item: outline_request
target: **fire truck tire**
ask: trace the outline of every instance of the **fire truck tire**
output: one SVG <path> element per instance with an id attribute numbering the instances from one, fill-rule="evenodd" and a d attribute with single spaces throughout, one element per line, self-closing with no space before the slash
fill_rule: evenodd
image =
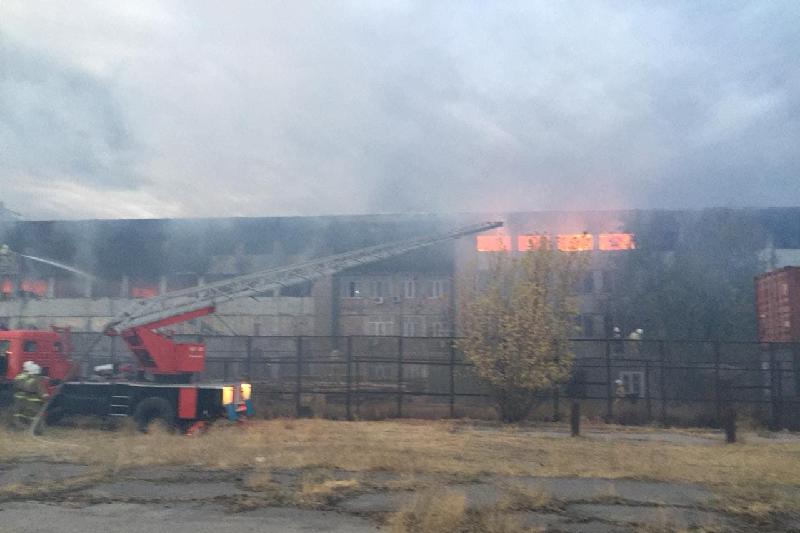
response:
<path id="1" fill-rule="evenodd" d="M 157 397 L 143 399 L 136 407 L 133 416 L 139 431 L 146 432 L 153 422 L 160 422 L 163 426 L 165 430 L 170 431 L 174 430 L 175 424 L 175 411 L 172 405 L 167 400 Z"/>

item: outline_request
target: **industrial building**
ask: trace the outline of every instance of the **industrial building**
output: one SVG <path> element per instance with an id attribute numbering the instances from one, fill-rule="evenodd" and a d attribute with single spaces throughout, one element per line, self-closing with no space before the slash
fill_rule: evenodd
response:
<path id="1" fill-rule="evenodd" d="M 588 252 L 591 257 L 588 274 L 577 289 L 581 296 L 580 329 L 584 337 L 606 337 L 614 321 L 607 301 L 614 290 L 614 258 L 635 246 L 636 237 L 624 230 L 634 211 L 597 211 L 593 212 L 539 212 L 506 214 L 406 215 L 205 219 L 48 221 L 7 220 L 0 223 L 0 242 L 26 257 L 0 263 L 0 321 L 11 327 L 71 326 L 75 331 L 99 331 L 105 321 L 134 299 L 393 240 L 434 233 L 448 227 L 495 219 L 506 222 L 502 231 L 480 235 L 342 273 L 311 284 L 286 288 L 278 294 L 221 305 L 216 315 L 178 326 L 176 333 L 333 336 L 344 335 L 451 336 L 454 332 L 455 287 L 460 274 L 471 267 L 485 268 L 493 250 L 523 251 L 546 240 L 562 250 Z M 800 250 L 799 209 L 740 210 L 758 216 L 770 236 L 762 254 L 767 268 L 779 268 L 795 260 Z M 46 263 L 42 259 L 67 265 L 92 275 L 86 277 Z M 697 212 L 667 212 L 677 225 Z M 681 228 L 671 228 L 666 234 L 678 234 Z"/>

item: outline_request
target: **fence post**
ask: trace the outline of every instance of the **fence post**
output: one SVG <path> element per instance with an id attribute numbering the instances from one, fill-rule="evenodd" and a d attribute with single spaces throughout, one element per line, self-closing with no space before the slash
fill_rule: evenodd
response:
<path id="1" fill-rule="evenodd" d="M 614 397 L 613 390 L 611 360 L 611 348 L 610 341 L 606 338 L 605 345 L 606 380 L 607 411 L 606 416 L 606 422 L 609 423 L 613 420 L 613 401 Z"/>
<path id="2" fill-rule="evenodd" d="M 777 379 L 776 386 L 777 390 L 776 394 L 777 404 L 777 418 L 778 430 L 783 429 L 783 423 L 784 419 L 783 412 L 783 371 L 783 362 L 779 358 L 776 362 Z"/>
<path id="3" fill-rule="evenodd" d="M 359 356 L 354 358 L 355 364 L 355 405 L 356 417 L 361 417 L 360 410 L 361 399 L 360 388 L 360 378 L 361 374 L 360 369 L 360 360 Z M 352 336 L 348 336 L 349 340 L 350 340 L 352 344 Z"/>
<path id="4" fill-rule="evenodd" d="M 557 385 L 553 390 L 553 414 L 552 419 L 554 423 L 560 421 L 560 391 Z"/>
<path id="5" fill-rule="evenodd" d="M 648 423 L 652 422 L 652 400 L 650 388 L 650 361 L 646 359 L 645 363 L 644 378 L 644 388 L 646 408 L 646 414 Z"/>
<path id="6" fill-rule="evenodd" d="M 402 418 L 403 393 L 403 337 L 398 335 L 397 369 L 397 410 L 396 414 L 397 418 Z"/>
<path id="7" fill-rule="evenodd" d="M 714 390 L 715 412 L 715 418 L 718 424 L 722 425 L 721 413 L 722 415 L 721 394 L 720 386 L 721 388 L 720 371 L 720 345 L 719 341 L 713 341 L 714 365 Z"/>
<path id="8" fill-rule="evenodd" d="M 577 399 L 573 399 L 571 406 L 570 420 L 571 430 L 571 436 L 576 437 L 580 435 L 580 403 Z"/>
<path id="9" fill-rule="evenodd" d="M 772 431 L 776 431 L 780 429 L 780 425 L 777 401 L 776 384 L 776 366 L 775 347 L 773 343 L 768 344 L 769 356 L 769 378 L 770 410 L 770 428 Z"/>
<path id="10" fill-rule="evenodd" d="M 252 342 L 253 338 L 249 335 L 246 339 L 246 379 L 250 382 L 252 379 Z"/>
<path id="11" fill-rule="evenodd" d="M 302 400 L 301 396 L 302 384 L 302 336 L 298 336 L 296 339 L 296 372 L 295 395 L 295 411 L 296 417 L 300 417 L 302 412 Z"/>
<path id="12" fill-rule="evenodd" d="M 346 416 L 347 420 L 352 420 L 352 366 L 352 337 L 348 335 L 346 346 Z"/>
<path id="13" fill-rule="evenodd" d="M 449 414 L 450 418 L 455 418 L 455 346 L 455 341 L 451 341 L 450 345 L 449 364 Z"/>
<path id="14" fill-rule="evenodd" d="M 660 339 L 659 344 L 660 366 L 659 378 L 660 386 L 660 398 L 661 396 L 660 413 L 661 425 L 666 427 L 667 417 L 667 408 L 666 385 L 666 356 L 665 341 Z"/>

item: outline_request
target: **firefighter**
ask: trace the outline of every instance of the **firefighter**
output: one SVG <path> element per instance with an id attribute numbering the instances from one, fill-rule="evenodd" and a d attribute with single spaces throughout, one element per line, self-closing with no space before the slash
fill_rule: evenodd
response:
<path id="1" fill-rule="evenodd" d="M 615 386 L 614 391 L 614 412 L 619 416 L 621 407 L 626 396 L 625 391 L 624 383 L 622 379 L 617 379 L 614 383 Z"/>
<path id="2" fill-rule="evenodd" d="M 641 347 L 641 343 L 643 336 L 643 329 L 637 328 L 629 334 L 628 339 L 634 342 L 630 342 L 630 351 L 632 355 L 637 356 L 639 355 Z"/>
<path id="3" fill-rule="evenodd" d="M 614 351 L 617 355 L 623 353 L 624 349 L 621 332 L 620 328 L 618 326 L 614 326 L 612 332 L 613 343 Z"/>
<path id="4" fill-rule="evenodd" d="M 14 378 L 14 390 L 15 388 L 12 425 L 18 429 L 30 428 L 35 418 L 45 404 L 48 395 L 44 379 L 41 375 L 41 367 L 32 361 L 26 361 L 23 365 L 23 370 Z"/>

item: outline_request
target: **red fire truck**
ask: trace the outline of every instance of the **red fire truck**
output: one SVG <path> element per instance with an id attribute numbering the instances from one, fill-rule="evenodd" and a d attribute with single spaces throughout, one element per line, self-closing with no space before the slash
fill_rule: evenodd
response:
<path id="1" fill-rule="evenodd" d="M 55 328 L 51 331 L 26 330 L 0 331 L 0 395 L 10 400 L 13 378 L 20 372 L 25 361 L 33 361 L 41 367 L 54 395 L 48 408 L 48 419 L 70 414 L 83 414 L 114 417 L 132 417 L 143 431 L 157 419 L 171 427 L 187 428 L 197 423 L 224 417 L 235 420 L 243 414 L 252 415 L 251 384 L 237 382 L 215 383 L 197 383 L 194 377 L 205 368 L 205 346 L 201 343 L 176 343 L 163 328 L 211 314 L 220 303 L 243 297 L 254 297 L 290 286 L 310 281 L 353 267 L 367 264 L 442 242 L 500 227 L 501 222 L 490 222 L 456 229 L 446 233 L 375 246 L 172 292 L 138 301 L 105 326 L 104 334 L 120 336 L 128 346 L 136 362 L 135 379 L 122 379 L 117 375 L 104 380 L 75 379 L 68 329 Z"/>

